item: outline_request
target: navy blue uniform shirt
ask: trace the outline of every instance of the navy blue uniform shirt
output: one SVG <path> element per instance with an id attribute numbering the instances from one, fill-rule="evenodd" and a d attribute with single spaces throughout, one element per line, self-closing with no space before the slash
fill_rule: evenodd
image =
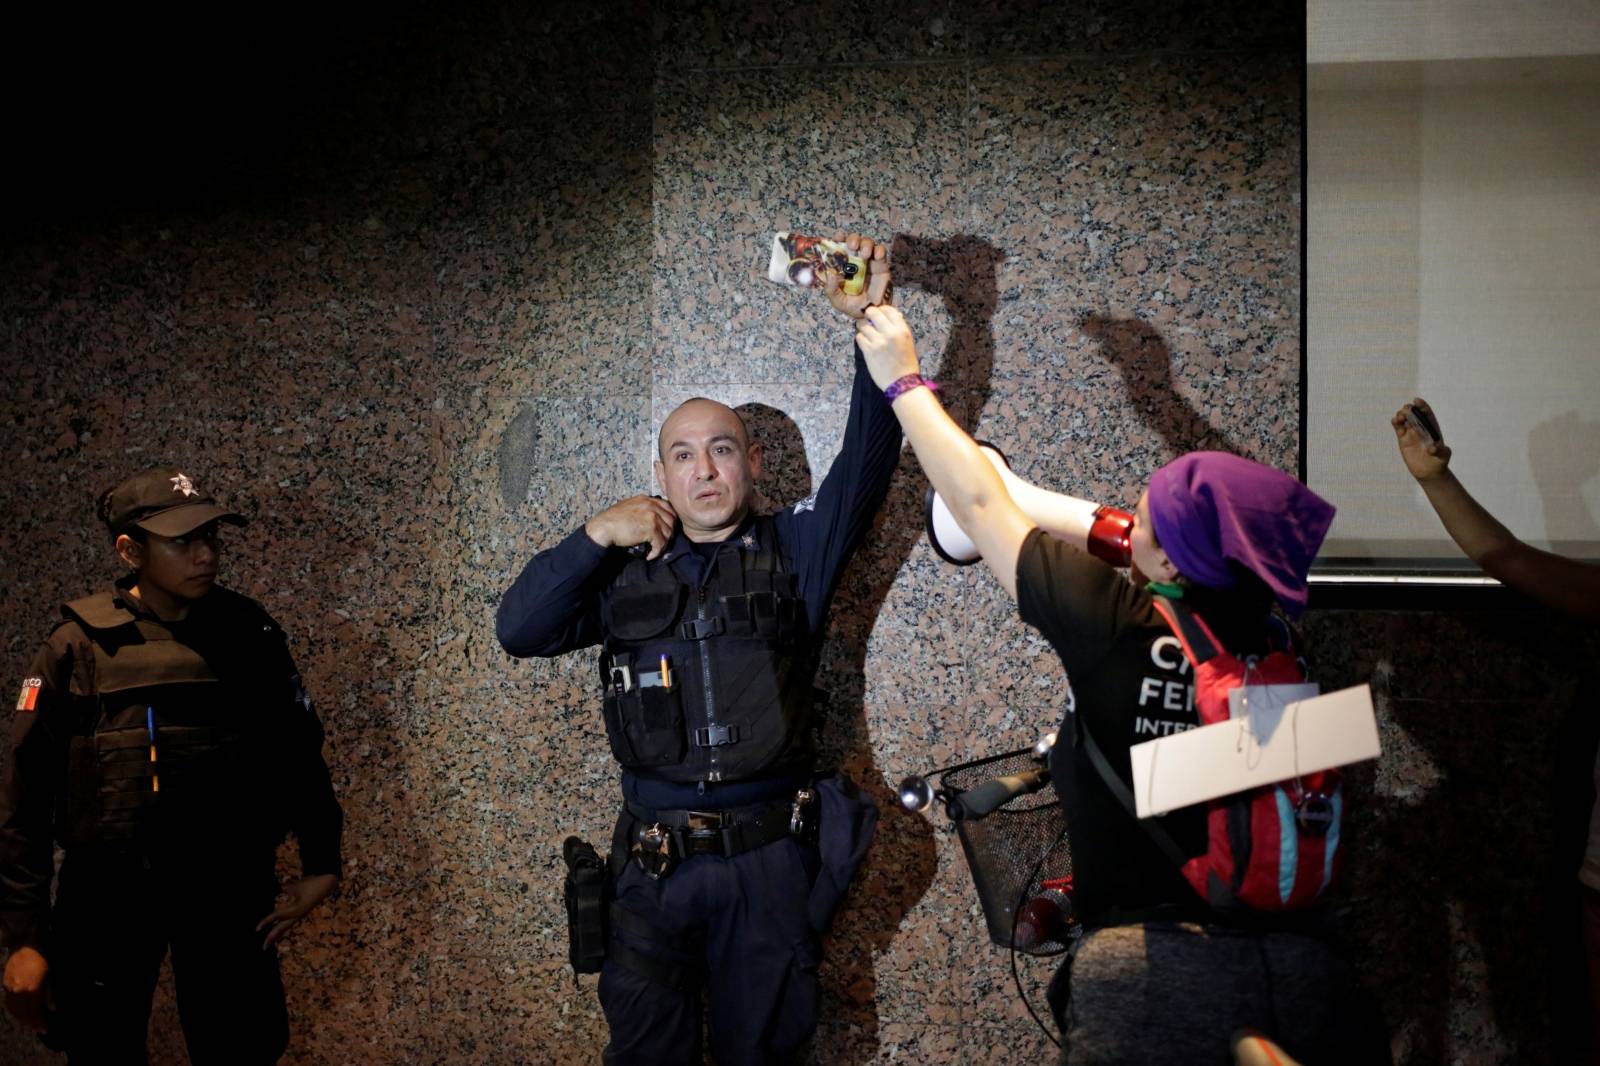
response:
<path id="1" fill-rule="evenodd" d="M 827 610 L 839 577 L 852 552 L 862 540 L 886 494 L 900 452 L 900 426 L 856 350 L 853 393 L 841 450 L 814 495 L 773 515 L 774 527 L 785 568 L 796 574 L 813 641 L 822 639 Z M 497 616 L 497 637 L 506 651 L 517 657 L 549 657 L 600 644 L 603 638 L 601 602 L 629 557 L 623 550 L 598 546 L 581 526 L 558 544 L 535 555 L 502 599 Z M 739 806 L 793 790 L 792 782 L 733 782 L 704 787 L 660 782 L 624 774 L 624 794 L 642 805 L 659 809 Z M 682 578 L 696 586 L 704 582 L 709 564 L 679 529 L 664 556 Z M 752 521 L 748 517 L 729 539 L 744 535 Z"/>

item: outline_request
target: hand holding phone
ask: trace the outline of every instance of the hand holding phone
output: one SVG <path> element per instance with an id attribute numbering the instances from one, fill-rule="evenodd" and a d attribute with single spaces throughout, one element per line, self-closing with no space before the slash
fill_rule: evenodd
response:
<path id="1" fill-rule="evenodd" d="M 1397 411 L 1391 420 L 1401 455 L 1409 472 L 1420 481 L 1428 481 L 1446 473 L 1451 456 L 1451 449 L 1444 442 L 1438 422 L 1426 401 L 1418 398 Z"/>
<path id="2" fill-rule="evenodd" d="M 1425 445 L 1434 445 L 1442 442 L 1442 434 L 1435 419 L 1429 409 L 1417 403 L 1407 405 L 1405 415 L 1406 421 L 1410 427 L 1422 437 Z"/>
<path id="3" fill-rule="evenodd" d="M 859 296 L 865 289 L 869 278 L 866 260 L 852 254 L 844 244 L 821 237 L 780 231 L 774 235 L 767 272 L 768 280 L 781 285 L 815 288 L 823 287 L 825 272 L 832 271 L 839 275 L 843 291 L 850 296 Z"/>

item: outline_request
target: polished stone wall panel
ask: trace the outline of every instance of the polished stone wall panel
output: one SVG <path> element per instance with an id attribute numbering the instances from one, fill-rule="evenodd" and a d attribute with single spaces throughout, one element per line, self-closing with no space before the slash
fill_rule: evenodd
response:
<path id="1" fill-rule="evenodd" d="M 0 272 L 0 349 L 9 377 L 0 430 L 10 465 L 0 546 L 16 579 L 0 587 L 0 639 L 19 673 L 58 604 L 116 573 L 90 515 L 95 494 L 137 465 L 177 460 L 255 518 L 232 542 L 226 578 L 282 619 L 328 729 L 328 760 L 348 818 L 346 888 L 291 936 L 283 952 L 297 1063 L 595 1063 L 606 1034 L 591 978 L 567 972 L 559 852 L 565 835 L 608 840 L 617 790 L 593 689 L 593 652 L 516 662 L 494 640 L 494 607 L 526 559 L 622 496 L 653 491 L 654 433 L 681 399 L 708 394 L 740 407 L 768 449 L 763 507 L 788 506 L 812 492 L 832 464 L 848 408 L 851 329 L 819 297 L 762 280 L 772 231 L 854 228 L 892 241 L 897 295 L 956 420 L 1004 449 L 1018 475 L 1042 487 L 1131 506 L 1152 470 L 1186 449 L 1221 446 L 1292 470 L 1298 448 L 1300 47 L 1294 10 L 1239 2 L 782 4 L 718 1 L 397 14 L 378 27 L 332 18 L 314 43 L 263 30 L 296 78 L 243 101 L 258 125 L 182 126 L 82 196 L 81 175 L 37 187 L 38 216 L 8 230 Z M 1366 986 L 1382 999 L 1400 1063 L 1549 1058 L 1562 995 L 1552 951 L 1574 806 L 1553 788 L 1582 746 L 1570 733 L 1594 639 L 1536 614 L 1313 612 L 1306 624 L 1325 686 L 1373 681 L 1387 754 L 1352 773 L 1351 878 L 1344 897 Z M 826 944 L 815 1063 L 1048 1061 L 1054 1052 L 1016 995 L 1006 954 L 990 945 L 959 842 L 941 815 L 900 811 L 893 788 L 901 776 L 1028 745 L 1058 722 L 1067 692 L 1059 662 L 981 567 L 957 570 L 935 556 L 922 533 L 925 479 L 907 452 L 867 540 L 841 579 L 821 658 L 823 762 L 848 769 L 884 809 L 877 843 Z M 185 1061 L 167 977 L 151 1025 L 153 1062 Z M 0 1039 L 0 1062 L 51 1062 L 14 1030 Z M 1040 1012 L 1051 963 L 1022 959 L 1023 987 Z"/>

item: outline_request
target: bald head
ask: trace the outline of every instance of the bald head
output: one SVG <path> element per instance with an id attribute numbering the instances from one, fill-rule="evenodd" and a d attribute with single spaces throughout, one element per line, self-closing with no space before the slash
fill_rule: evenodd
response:
<path id="1" fill-rule="evenodd" d="M 671 443 L 682 443 L 668 434 L 676 434 L 686 420 L 712 419 L 725 423 L 725 428 L 732 429 L 740 447 L 748 447 L 751 439 L 747 424 L 738 412 L 720 402 L 704 397 L 695 397 L 681 403 L 664 421 L 658 434 L 658 458 L 665 460 Z"/>
<path id="2" fill-rule="evenodd" d="M 657 479 L 689 539 L 700 542 L 721 540 L 732 534 L 749 510 L 763 455 L 760 444 L 751 441 L 748 428 L 739 414 L 725 405 L 699 396 L 681 404 L 664 420 L 658 439 Z"/>

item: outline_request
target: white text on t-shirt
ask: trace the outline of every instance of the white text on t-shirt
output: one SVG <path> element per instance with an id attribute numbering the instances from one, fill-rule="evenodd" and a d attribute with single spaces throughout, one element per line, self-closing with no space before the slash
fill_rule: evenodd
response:
<path id="1" fill-rule="evenodd" d="M 1194 685 L 1158 676 L 1146 676 L 1141 679 L 1137 704 L 1141 708 L 1153 706 L 1175 715 L 1182 714 L 1192 719 L 1194 712 Z M 1188 676 L 1190 667 L 1177 638 L 1165 636 L 1153 641 L 1150 650 L 1151 662 L 1160 670 L 1177 673 L 1181 677 Z M 1135 719 L 1135 735 L 1168 735 L 1196 727 L 1193 721 L 1177 721 L 1140 716 Z"/>

